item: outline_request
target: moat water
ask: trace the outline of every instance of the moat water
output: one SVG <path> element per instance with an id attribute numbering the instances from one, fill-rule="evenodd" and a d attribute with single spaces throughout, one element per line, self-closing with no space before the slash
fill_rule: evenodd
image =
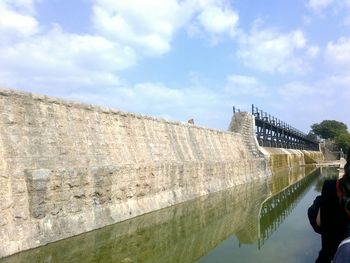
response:
<path id="1" fill-rule="evenodd" d="M 338 172 L 336 168 L 324 168 L 304 167 L 280 172 L 272 176 L 216 193 L 191 201 L 158 211 L 94 231 L 28 251 L 0 260 L 0 263 L 35 262 L 55 263 L 60 262 L 85 262 L 158 263 L 171 262 L 175 263 L 198 262 L 204 263 L 213 262 L 262 262 L 307 263 L 314 262 L 320 247 L 320 237 L 312 230 L 307 218 L 307 209 L 321 189 L 324 180 L 337 176 Z"/>

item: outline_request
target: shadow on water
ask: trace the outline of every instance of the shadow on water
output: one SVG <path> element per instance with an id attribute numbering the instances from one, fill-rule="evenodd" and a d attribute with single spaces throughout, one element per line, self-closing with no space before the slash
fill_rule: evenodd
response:
<path id="1" fill-rule="evenodd" d="M 301 197 L 320 174 L 319 169 L 304 167 L 300 168 L 281 172 L 268 178 L 260 179 L 248 184 L 242 185 L 148 214 L 94 231 L 28 251 L 20 253 L 4 259 L 0 259 L 0 263 L 45 262 L 120 262 L 124 263 L 135 262 L 145 262 L 149 263 L 164 262 L 194 262 L 207 254 L 230 236 L 235 235 L 241 244 L 250 244 L 257 243 L 260 249 L 266 241 L 293 209 Z"/>

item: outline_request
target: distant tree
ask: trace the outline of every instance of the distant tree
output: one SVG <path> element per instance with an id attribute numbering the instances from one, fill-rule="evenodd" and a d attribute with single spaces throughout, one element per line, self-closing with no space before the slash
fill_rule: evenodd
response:
<path id="1" fill-rule="evenodd" d="M 334 139 L 340 135 L 346 133 L 344 134 L 348 134 L 347 127 L 347 125 L 341 122 L 333 120 L 325 120 L 320 123 L 313 124 L 311 127 L 311 133 L 312 131 L 315 135 L 319 135 L 321 138 L 328 139 Z"/>
<path id="2" fill-rule="evenodd" d="M 335 143 L 338 147 L 339 149 L 341 148 L 345 154 L 348 150 L 350 146 L 350 134 L 346 132 L 347 133 L 342 133 L 338 135 L 335 139 Z"/>

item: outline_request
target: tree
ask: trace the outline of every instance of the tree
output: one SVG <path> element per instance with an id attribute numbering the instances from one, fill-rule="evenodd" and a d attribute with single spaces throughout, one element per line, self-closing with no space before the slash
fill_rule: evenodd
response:
<path id="1" fill-rule="evenodd" d="M 306 137 L 310 140 L 313 141 L 317 142 L 318 140 L 317 136 L 314 132 L 310 131 L 307 135 Z"/>
<path id="2" fill-rule="evenodd" d="M 340 150 L 340 148 L 342 149 L 344 153 L 348 153 L 347 152 L 350 147 L 350 134 L 346 132 L 347 133 L 342 133 L 338 135 L 335 139 L 335 143 L 338 147 Z"/>
<path id="3" fill-rule="evenodd" d="M 313 124 L 311 127 L 311 132 L 312 132 L 317 135 L 324 139 L 334 139 L 340 135 L 346 133 L 344 134 L 348 134 L 347 127 L 347 125 L 341 122 L 333 120 L 325 120 L 320 123 Z"/>

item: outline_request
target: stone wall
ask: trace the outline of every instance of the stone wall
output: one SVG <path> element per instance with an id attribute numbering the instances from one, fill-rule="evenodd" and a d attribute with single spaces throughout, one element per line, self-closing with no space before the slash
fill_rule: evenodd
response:
<path id="1" fill-rule="evenodd" d="M 250 147 L 246 136 L 233 132 L 225 132 L 118 111 L 10 90 L 0 89 L 0 241 L 0 257 L 42 245 L 101 227 L 217 191 L 269 174 L 264 156 Z"/>

